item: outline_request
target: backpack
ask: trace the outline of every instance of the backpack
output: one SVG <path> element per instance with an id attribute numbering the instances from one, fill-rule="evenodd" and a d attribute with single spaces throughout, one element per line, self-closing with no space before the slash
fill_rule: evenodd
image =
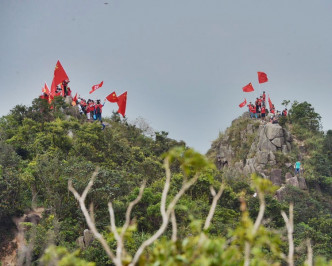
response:
<path id="1" fill-rule="evenodd" d="M 101 114 L 101 111 L 100 106 L 97 106 L 95 111 L 97 115 L 98 114 Z"/>

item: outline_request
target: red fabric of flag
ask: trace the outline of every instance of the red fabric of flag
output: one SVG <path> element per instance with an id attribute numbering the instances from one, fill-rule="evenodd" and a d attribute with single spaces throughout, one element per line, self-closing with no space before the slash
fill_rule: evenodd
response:
<path id="1" fill-rule="evenodd" d="M 267 74 L 263 72 L 257 72 L 258 74 L 258 79 L 259 83 L 263 83 L 268 81 Z"/>
<path id="2" fill-rule="evenodd" d="M 272 109 L 273 105 L 271 100 L 269 96 L 268 97 L 269 109 Z"/>
<path id="3" fill-rule="evenodd" d="M 55 65 L 54 75 L 51 87 L 51 93 L 54 97 L 55 94 L 56 88 L 57 85 L 61 83 L 65 80 L 69 80 L 69 79 L 59 60 L 58 59 L 56 66 Z"/>
<path id="4" fill-rule="evenodd" d="M 46 83 L 45 84 L 43 88 L 42 87 L 42 92 L 48 95 L 50 94 L 49 88 L 48 87 Z"/>
<path id="5" fill-rule="evenodd" d="M 118 102 L 118 98 L 115 92 L 113 92 L 107 96 L 106 99 L 109 101 L 115 103 L 113 102 Z"/>
<path id="6" fill-rule="evenodd" d="M 247 103 L 246 99 L 245 98 L 244 102 L 240 103 L 239 106 L 240 108 L 244 107 Z"/>
<path id="7" fill-rule="evenodd" d="M 71 100 L 75 102 L 77 101 L 77 93 L 76 93 L 73 99 Z"/>
<path id="8" fill-rule="evenodd" d="M 251 83 L 249 83 L 249 84 L 245 86 L 241 89 L 243 89 L 243 92 L 250 92 L 254 91 L 254 89 Z"/>
<path id="9" fill-rule="evenodd" d="M 91 94 L 92 93 L 99 88 L 102 87 L 103 83 L 103 80 L 101 83 L 96 85 L 92 86 L 92 90 L 88 93 Z"/>
<path id="10" fill-rule="evenodd" d="M 117 103 L 119 107 L 119 108 L 117 112 L 121 114 L 124 118 L 125 116 L 126 108 L 127 96 L 127 92 L 124 93 L 117 97 L 119 98 L 118 99 Z"/>

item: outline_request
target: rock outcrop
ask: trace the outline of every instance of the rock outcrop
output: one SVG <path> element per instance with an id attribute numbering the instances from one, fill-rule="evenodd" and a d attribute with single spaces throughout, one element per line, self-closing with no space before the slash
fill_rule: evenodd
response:
<path id="1" fill-rule="evenodd" d="M 281 181 L 281 170 L 278 176 L 278 181 L 276 181 L 276 168 L 269 173 L 266 169 L 267 166 L 274 166 L 277 164 L 276 159 L 275 152 L 280 151 L 287 155 L 291 150 L 292 135 L 285 129 L 283 129 L 280 125 L 276 124 L 266 123 L 268 124 L 260 125 L 258 129 L 255 140 L 252 144 L 250 150 L 249 155 L 251 158 L 247 159 L 243 170 L 246 175 L 250 174 L 254 172 L 257 172 L 263 176 L 270 177 L 271 181 L 279 185 Z"/>
<path id="2" fill-rule="evenodd" d="M 80 236 L 76 241 L 77 245 L 81 248 L 79 249 L 84 249 L 91 245 L 94 239 L 94 235 L 93 234 L 89 229 L 85 229 L 83 233 L 83 236 Z"/>

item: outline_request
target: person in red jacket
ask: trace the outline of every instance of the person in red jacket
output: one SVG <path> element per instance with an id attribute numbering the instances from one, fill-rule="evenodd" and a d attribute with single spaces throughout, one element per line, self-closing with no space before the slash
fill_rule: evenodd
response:
<path id="1" fill-rule="evenodd" d="M 262 105 L 265 106 L 266 100 L 266 96 L 265 91 L 263 91 L 262 98 Z"/>
<path id="2" fill-rule="evenodd" d="M 266 110 L 265 106 L 262 106 L 261 109 L 261 116 L 262 120 L 264 120 L 266 115 Z"/>
<path id="3" fill-rule="evenodd" d="M 287 108 L 285 108 L 282 113 L 282 116 L 285 116 L 286 118 L 287 114 Z"/>
<path id="4" fill-rule="evenodd" d="M 104 130 L 105 126 L 102 121 L 102 109 L 105 104 L 105 101 L 102 105 L 100 102 L 100 100 L 97 100 L 97 105 L 96 103 L 95 110 L 96 120 L 99 120 L 101 123 Z"/>
<path id="5" fill-rule="evenodd" d="M 257 120 L 257 116 L 256 107 L 254 105 L 251 105 L 251 111 Z"/>
<path id="6" fill-rule="evenodd" d="M 252 103 L 251 102 L 247 105 L 250 116 L 250 118 L 253 118 L 253 112 L 252 114 L 251 109 Z"/>
<path id="7" fill-rule="evenodd" d="M 72 93 L 70 87 L 67 87 L 67 92 L 66 96 L 68 96 L 72 97 Z"/>
<path id="8" fill-rule="evenodd" d="M 90 100 L 89 104 L 88 102 L 89 109 L 91 120 L 95 120 L 95 104 L 93 100 Z"/>
<path id="9" fill-rule="evenodd" d="M 100 100 L 97 100 L 97 104 L 95 106 L 95 110 L 96 120 L 100 120 L 98 121 L 102 122 L 102 109 L 105 103 L 104 101 L 104 104 L 101 104 L 100 102 Z"/>

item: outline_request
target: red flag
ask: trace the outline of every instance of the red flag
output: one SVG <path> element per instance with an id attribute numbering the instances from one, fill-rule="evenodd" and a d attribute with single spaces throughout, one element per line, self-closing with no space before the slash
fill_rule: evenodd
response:
<path id="1" fill-rule="evenodd" d="M 44 87 L 42 89 L 42 93 L 44 93 L 48 95 L 50 94 L 49 88 L 48 87 L 46 83 L 45 83 Z"/>
<path id="2" fill-rule="evenodd" d="M 246 99 L 245 98 L 244 102 L 240 103 L 239 106 L 240 108 L 244 107 L 247 103 Z"/>
<path id="3" fill-rule="evenodd" d="M 71 100 L 75 102 L 77 101 L 77 93 L 76 93 L 73 99 Z"/>
<path id="4" fill-rule="evenodd" d="M 272 109 L 273 105 L 271 100 L 269 96 L 268 97 L 269 109 Z"/>
<path id="5" fill-rule="evenodd" d="M 119 108 L 117 112 L 121 114 L 122 114 L 123 118 L 125 116 L 126 108 L 127 96 L 127 92 L 124 93 L 117 97 L 119 98 L 118 99 L 117 103 L 119 107 Z"/>
<path id="6" fill-rule="evenodd" d="M 55 65 L 54 75 L 51 87 L 51 93 L 54 97 L 55 94 L 56 88 L 57 85 L 61 83 L 65 80 L 69 80 L 69 79 L 59 60 L 58 59 L 56 66 Z"/>
<path id="7" fill-rule="evenodd" d="M 249 83 L 249 84 L 243 87 L 243 92 L 250 92 L 254 91 L 254 89 L 251 83 Z"/>
<path id="8" fill-rule="evenodd" d="M 263 83 L 268 81 L 267 74 L 263 72 L 257 72 L 258 74 L 258 79 L 259 83 Z"/>
<path id="9" fill-rule="evenodd" d="M 88 93 L 91 94 L 92 93 L 99 88 L 102 87 L 103 83 L 103 80 L 101 83 L 96 85 L 92 86 L 92 90 Z"/>
<path id="10" fill-rule="evenodd" d="M 117 97 L 115 92 L 113 92 L 107 96 L 106 99 L 111 102 L 118 102 L 119 98 L 118 100 L 118 97 Z"/>

